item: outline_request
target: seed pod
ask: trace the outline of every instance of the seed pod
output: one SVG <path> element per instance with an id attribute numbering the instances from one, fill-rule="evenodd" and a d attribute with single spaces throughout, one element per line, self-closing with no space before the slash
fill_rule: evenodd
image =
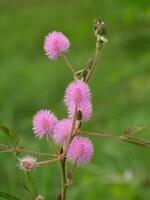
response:
<path id="1" fill-rule="evenodd" d="M 78 121 L 82 120 L 82 112 L 79 110 L 77 113 L 77 120 L 80 120 Z"/>
<path id="2" fill-rule="evenodd" d="M 99 19 L 95 19 L 93 23 L 93 27 L 94 31 L 101 25 L 102 21 L 100 18 Z"/>
<path id="3" fill-rule="evenodd" d="M 63 148 L 61 146 L 59 153 L 62 154 L 63 154 Z"/>
<path id="4" fill-rule="evenodd" d="M 97 34 L 101 36 L 104 35 L 108 34 L 107 33 L 107 30 L 105 24 L 103 22 L 97 29 Z"/>

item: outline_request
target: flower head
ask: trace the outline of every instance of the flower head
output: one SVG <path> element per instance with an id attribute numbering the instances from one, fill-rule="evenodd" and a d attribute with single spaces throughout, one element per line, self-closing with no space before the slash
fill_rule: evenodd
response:
<path id="1" fill-rule="evenodd" d="M 61 144 L 67 141 L 68 141 L 69 136 L 71 132 L 72 122 L 72 120 L 70 119 L 62 119 L 64 120 L 60 120 L 56 125 L 54 131 L 53 139 L 58 143 Z"/>
<path id="2" fill-rule="evenodd" d="M 38 167 L 37 159 L 34 157 L 28 156 L 26 156 L 20 159 L 19 157 L 19 164 L 18 164 L 20 169 L 22 169 L 24 171 L 29 171 L 34 169 Z"/>
<path id="3" fill-rule="evenodd" d="M 73 162 L 74 164 L 75 162 L 77 166 L 83 165 L 87 163 L 91 158 L 93 154 L 93 145 L 91 141 L 87 138 L 77 137 L 75 137 L 72 141 L 70 145 L 69 144 L 69 148 L 67 154 L 67 159 Z"/>
<path id="4" fill-rule="evenodd" d="M 33 130 L 36 136 L 37 135 L 40 139 L 53 133 L 54 127 L 56 124 L 58 120 L 57 119 L 53 113 L 48 110 L 42 110 L 38 112 L 37 112 L 33 119 Z"/>
<path id="5" fill-rule="evenodd" d="M 79 111 L 81 111 L 82 115 L 82 119 L 80 120 L 85 121 L 87 121 L 91 118 L 93 109 L 92 106 L 91 102 L 85 102 L 85 103 L 78 106 L 77 109 Z M 69 105 L 67 109 L 68 109 L 69 118 L 71 118 L 72 120 L 75 111 L 75 107 L 76 109 L 75 105 Z"/>
<path id="6" fill-rule="evenodd" d="M 69 85 L 66 90 L 65 94 L 64 101 L 66 105 L 67 106 L 72 105 L 76 105 L 78 106 L 84 104 L 85 102 L 89 102 L 91 99 L 91 95 L 90 90 L 87 84 L 84 82 L 80 80 L 76 80 L 74 81 L 70 84 Z"/>
<path id="7" fill-rule="evenodd" d="M 75 110 L 76 107 L 78 112 L 80 110 L 82 113 L 82 120 L 85 121 L 89 120 L 91 116 L 92 112 L 91 95 L 90 90 L 87 84 L 84 82 L 80 80 L 75 80 L 77 81 L 74 81 L 70 84 L 69 85 L 66 90 L 65 94 L 64 101 L 67 107 L 70 119 L 71 118 L 72 118 L 74 114 Z"/>
<path id="8" fill-rule="evenodd" d="M 70 46 L 70 43 L 68 39 L 64 34 L 60 32 L 55 32 L 55 31 L 50 33 L 45 37 L 44 46 L 44 50 L 46 54 L 49 58 L 49 59 L 53 59 L 55 60 L 63 53 L 67 51 Z"/>

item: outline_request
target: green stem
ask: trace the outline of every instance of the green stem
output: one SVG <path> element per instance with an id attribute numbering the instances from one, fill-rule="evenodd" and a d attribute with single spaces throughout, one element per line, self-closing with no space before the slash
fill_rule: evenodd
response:
<path id="1" fill-rule="evenodd" d="M 84 131 L 80 131 L 76 134 L 87 134 L 101 137 L 106 138 L 116 139 L 120 140 L 120 136 L 111 135 L 109 134 L 100 133 L 92 132 Z"/>
<path id="2" fill-rule="evenodd" d="M 67 185 L 66 184 L 66 158 L 64 158 L 60 161 L 61 167 L 61 175 L 62 185 L 61 200 L 66 200 Z"/>
<path id="3" fill-rule="evenodd" d="M 72 65 L 65 54 L 63 53 L 62 55 L 64 59 L 65 64 L 67 65 L 72 74 L 74 74 L 74 70 Z"/>
<path id="4" fill-rule="evenodd" d="M 118 140 L 130 143 L 137 145 L 139 145 L 145 147 L 150 148 L 150 141 L 145 140 L 141 138 L 136 137 L 132 135 L 121 135 L 117 136 L 109 134 L 99 133 L 84 131 L 78 131 L 76 135 L 83 134 L 87 134 L 100 137 L 105 138 L 115 139 Z"/>
<path id="5" fill-rule="evenodd" d="M 30 154 L 35 155 L 47 156 L 56 157 L 56 155 L 42 152 L 38 152 L 25 150 L 21 150 L 18 152 L 26 153 Z"/>
<path id="6" fill-rule="evenodd" d="M 27 171 L 26 170 L 27 181 L 29 188 L 29 189 L 31 193 L 32 199 L 34 200 L 35 198 L 38 194 L 37 190 L 31 176 L 30 177 L 30 173 Z"/>
<path id="7" fill-rule="evenodd" d="M 12 152 L 12 150 L 10 149 L 8 150 L 0 150 L 0 153 Z"/>
<path id="8" fill-rule="evenodd" d="M 7 150 L 0 150 L 0 153 L 11 152 L 21 153 L 25 153 L 33 155 L 37 155 L 46 156 L 56 157 L 56 155 L 55 154 L 51 154 L 42 152 L 38 152 L 26 150 L 21 147 L 22 148 L 18 147 L 14 147 L 16 148 L 12 148 Z"/>
<path id="9" fill-rule="evenodd" d="M 50 141 L 53 149 L 56 154 L 57 156 L 58 154 L 58 152 L 56 147 L 53 141 L 52 137 L 50 137 Z"/>
<path id="10" fill-rule="evenodd" d="M 85 80 L 86 84 L 88 82 L 91 77 L 92 73 L 93 73 L 97 63 L 99 54 L 99 49 L 96 48 L 95 57 L 93 64 L 88 74 L 87 75 L 86 79 Z"/>
<path id="11" fill-rule="evenodd" d="M 57 157 L 56 159 L 48 160 L 46 160 L 38 162 L 38 165 L 44 164 L 48 164 L 53 162 L 58 161 Z"/>

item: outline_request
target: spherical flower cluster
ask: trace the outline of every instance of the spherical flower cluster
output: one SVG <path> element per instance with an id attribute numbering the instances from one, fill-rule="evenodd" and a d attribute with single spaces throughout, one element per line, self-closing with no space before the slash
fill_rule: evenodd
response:
<path id="1" fill-rule="evenodd" d="M 18 164 L 20 169 L 22 169 L 24 171 L 29 171 L 37 168 L 38 166 L 37 159 L 34 157 L 28 156 L 26 156 L 20 159 L 19 157 L 19 164 Z"/>
<path id="2" fill-rule="evenodd" d="M 56 125 L 54 131 L 53 139 L 54 139 L 56 143 L 60 144 L 64 144 L 62 143 L 67 142 L 70 134 L 71 133 L 72 121 L 71 119 L 62 119 L 64 120 L 60 120 Z"/>
<path id="3" fill-rule="evenodd" d="M 89 120 L 92 114 L 91 94 L 88 85 L 84 82 L 80 80 L 77 80 L 73 82 L 67 87 L 65 94 L 64 101 L 68 109 L 69 116 L 71 119 L 74 114 L 75 108 L 76 108 L 82 112 L 82 120 L 85 121 Z"/>
<path id="4" fill-rule="evenodd" d="M 80 110 L 82 114 L 82 120 L 84 121 L 88 121 L 91 117 L 93 109 L 92 106 L 91 102 L 86 102 L 86 103 L 77 107 L 77 110 Z M 76 106 L 74 105 L 70 106 L 68 106 L 68 113 L 70 118 L 74 118 L 73 117 Z"/>
<path id="5" fill-rule="evenodd" d="M 93 145 L 91 141 L 87 138 L 77 137 L 75 137 L 72 141 L 70 145 L 69 144 L 69 148 L 67 154 L 67 159 L 73 162 L 74 164 L 75 162 L 77 166 L 83 165 L 87 163 L 89 161 L 90 161 L 93 154 Z"/>
<path id="6" fill-rule="evenodd" d="M 85 104 L 83 103 L 91 100 L 91 95 L 90 90 L 87 84 L 84 82 L 80 80 L 76 80 L 74 81 L 70 84 L 69 85 L 66 90 L 65 95 L 65 100 L 64 100 L 66 104 L 67 105 L 74 104 L 78 105 Z"/>
<path id="7" fill-rule="evenodd" d="M 48 110 L 42 110 L 38 112 L 37 112 L 33 119 L 33 130 L 36 136 L 37 135 L 40 139 L 46 136 L 48 136 L 52 134 L 55 126 L 58 121 L 54 114 Z"/>
<path id="8" fill-rule="evenodd" d="M 70 46 L 70 43 L 68 39 L 64 34 L 60 32 L 55 32 L 55 31 L 50 33 L 45 37 L 44 46 L 44 50 L 46 54 L 49 58 L 49 59 L 53 59 L 56 60 L 61 54 L 66 52 Z"/>

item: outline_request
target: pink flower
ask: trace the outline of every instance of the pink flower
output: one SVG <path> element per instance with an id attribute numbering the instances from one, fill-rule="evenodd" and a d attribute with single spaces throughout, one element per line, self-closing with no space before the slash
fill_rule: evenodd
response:
<path id="1" fill-rule="evenodd" d="M 79 111 L 79 109 L 82 113 L 82 120 L 84 121 L 88 121 L 90 118 L 92 114 L 91 94 L 88 85 L 84 82 L 80 80 L 76 80 L 70 84 L 69 85 L 66 90 L 65 94 L 64 101 L 67 107 L 70 119 L 71 118 L 72 118 L 74 114 L 75 110 L 76 106 L 77 107 L 77 111 Z"/>
<path id="2" fill-rule="evenodd" d="M 88 103 L 91 99 L 91 95 L 90 90 L 87 84 L 84 82 L 80 80 L 75 80 L 77 81 L 74 81 L 70 84 L 69 85 L 66 90 L 65 94 L 64 101 L 67 106 L 72 105 L 81 105 L 88 101 Z"/>
<path id="3" fill-rule="evenodd" d="M 89 161 L 90 161 L 93 154 L 93 145 L 91 141 L 87 138 L 77 137 L 75 137 L 72 141 L 70 145 L 69 144 L 69 148 L 67 154 L 67 159 L 73 162 L 74 164 L 75 162 L 77 166 L 83 165 L 87 163 Z"/>
<path id="4" fill-rule="evenodd" d="M 72 124 L 72 120 L 70 119 L 64 119 L 60 121 L 56 124 L 54 131 L 53 139 L 57 142 L 55 143 L 62 144 L 67 141 L 68 141 L 69 136 L 71 132 Z"/>
<path id="5" fill-rule="evenodd" d="M 48 110 L 42 110 L 38 112 L 37 112 L 33 119 L 33 130 L 36 136 L 37 135 L 40 139 L 42 138 L 49 135 L 53 134 L 54 127 L 56 124 L 58 120 L 57 119 L 53 113 Z"/>
<path id="6" fill-rule="evenodd" d="M 64 34 L 60 32 L 55 32 L 55 31 L 50 33 L 45 37 L 44 46 L 44 50 L 46 54 L 49 58 L 49 59 L 53 59 L 56 60 L 61 54 L 66 52 L 70 46 L 70 43 L 68 39 Z"/>
<path id="7" fill-rule="evenodd" d="M 23 170 L 24 171 L 29 171 L 34 169 L 38 167 L 37 159 L 34 157 L 28 156 L 26 156 L 21 159 L 19 159 L 19 168 Z"/>
<path id="8" fill-rule="evenodd" d="M 87 121 L 91 118 L 93 109 L 92 106 L 93 105 L 89 102 L 86 102 L 81 105 L 77 107 L 78 112 L 80 110 L 82 114 L 82 121 Z M 75 105 L 69 105 L 67 109 L 68 109 L 69 118 L 71 118 L 72 120 L 74 113 L 75 109 Z"/>

